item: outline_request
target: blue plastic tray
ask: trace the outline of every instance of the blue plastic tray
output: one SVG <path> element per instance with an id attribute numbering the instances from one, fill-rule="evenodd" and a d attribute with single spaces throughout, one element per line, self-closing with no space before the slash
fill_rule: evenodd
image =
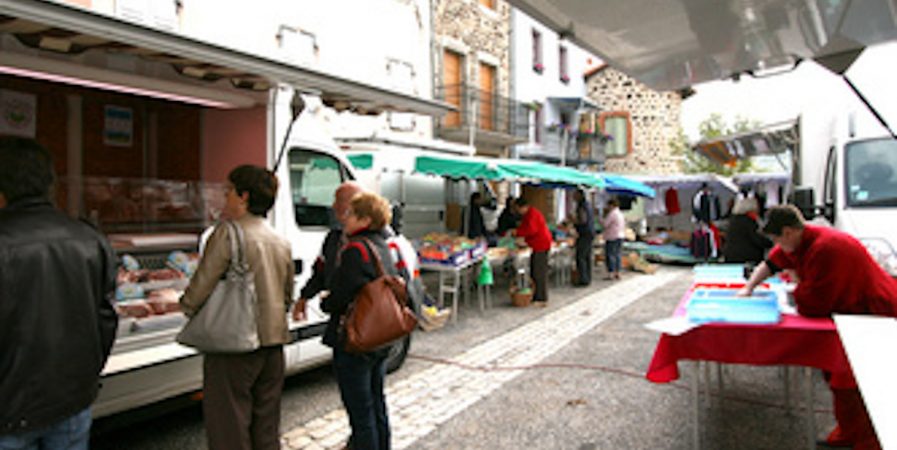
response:
<path id="1" fill-rule="evenodd" d="M 744 266 L 740 264 L 703 264 L 694 266 L 693 270 L 695 281 L 702 281 L 738 280 L 743 282 L 744 278 Z"/>
<path id="2" fill-rule="evenodd" d="M 780 322 L 779 297 L 778 292 L 767 290 L 755 290 L 751 297 L 736 297 L 737 290 L 731 289 L 699 289 L 694 290 L 686 306 L 686 315 L 689 321 L 696 323 L 719 322 L 757 324 L 771 324 Z"/>
<path id="3" fill-rule="evenodd" d="M 713 281 L 736 280 L 745 281 L 744 274 L 744 265 L 740 264 L 703 264 L 694 266 L 693 270 L 695 281 Z M 777 276 L 773 276 L 763 281 L 769 284 L 783 284 L 782 280 Z"/>

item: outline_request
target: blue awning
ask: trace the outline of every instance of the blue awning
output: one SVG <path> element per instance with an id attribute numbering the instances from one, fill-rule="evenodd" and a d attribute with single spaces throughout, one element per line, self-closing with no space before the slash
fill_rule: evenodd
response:
<path id="1" fill-rule="evenodd" d="M 638 196 L 654 198 L 656 194 L 654 189 L 646 184 L 628 177 L 621 175 L 609 173 L 600 173 L 599 176 L 605 180 L 606 184 L 605 191 L 611 193 L 616 194 Z"/>

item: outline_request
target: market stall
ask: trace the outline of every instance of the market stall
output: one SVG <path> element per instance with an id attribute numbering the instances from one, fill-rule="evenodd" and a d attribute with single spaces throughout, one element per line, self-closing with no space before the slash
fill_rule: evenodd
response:
<path id="1" fill-rule="evenodd" d="M 14 118 L 17 126 L 2 128 L 2 133 L 35 139 L 52 153 L 58 180 L 54 191 L 56 204 L 73 216 L 90 221 L 107 236 L 121 259 L 116 307 L 120 314 L 119 332 L 106 368 L 94 415 L 106 415 L 196 390 L 201 386 L 201 359 L 195 351 L 176 344 L 173 338 L 185 321 L 176 302 L 196 264 L 200 233 L 217 219 L 224 201 L 224 184 L 228 171 L 243 163 L 273 168 L 278 144 L 286 137 L 293 87 L 315 92 L 321 105 L 339 105 L 351 111 L 376 114 L 388 110 L 430 114 L 447 111 L 445 105 L 213 44 L 61 2 L 0 0 L 0 97 L 5 117 Z M 290 324 L 294 342 L 284 350 L 289 372 L 317 362 L 303 340 L 315 337 L 326 317 L 314 323 Z M 277 202 L 284 200 L 291 214 L 276 214 L 273 225 L 296 228 L 290 189 L 281 189 Z M 288 165 L 299 166 L 304 162 L 291 156 Z M 335 167 L 317 172 L 339 173 L 339 166 Z M 290 176 L 283 165 L 279 176 Z"/>
<path id="2" fill-rule="evenodd" d="M 654 383 L 669 383 L 679 378 L 679 362 L 690 361 L 692 371 L 691 386 L 694 448 L 701 448 L 703 421 L 701 393 L 709 399 L 709 363 L 742 364 L 761 366 L 797 366 L 803 368 L 803 383 L 806 396 L 802 406 L 805 413 L 806 441 L 809 448 L 816 448 L 811 367 L 828 371 L 833 385 L 845 387 L 855 386 L 848 361 L 832 320 L 825 318 L 809 318 L 798 315 L 787 299 L 787 285 L 776 279 L 760 286 L 752 297 L 742 298 L 734 295 L 746 282 L 741 265 L 696 266 L 694 281 L 671 316 L 647 325 L 651 329 L 662 332 L 645 376 Z M 784 394 L 788 405 L 789 383 L 786 371 Z M 701 365 L 706 370 L 702 387 Z M 722 387 L 722 370 L 716 374 Z"/>

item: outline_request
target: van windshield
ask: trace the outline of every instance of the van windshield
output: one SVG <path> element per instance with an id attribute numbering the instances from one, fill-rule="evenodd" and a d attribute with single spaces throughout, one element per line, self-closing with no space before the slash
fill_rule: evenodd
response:
<path id="1" fill-rule="evenodd" d="M 847 194 L 847 205 L 853 207 L 870 207 L 897 206 L 897 141 L 889 138 L 883 138 L 853 142 L 846 146 L 845 171 Z"/>
<path id="2" fill-rule="evenodd" d="M 291 148 L 289 155 L 290 186 L 296 221 L 299 226 L 330 226 L 334 220 L 331 209 L 334 194 L 339 185 L 343 182 L 347 175 L 339 161 L 331 156 L 315 151 L 298 148 Z"/>

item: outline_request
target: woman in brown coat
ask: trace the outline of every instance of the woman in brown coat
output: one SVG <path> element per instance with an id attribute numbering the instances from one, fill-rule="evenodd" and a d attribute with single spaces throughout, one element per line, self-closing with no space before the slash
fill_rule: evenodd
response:
<path id="1" fill-rule="evenodd" d="M 261 167 L 245 165 L 236 168 L 228 175 L 227 198 L 222 215 L 239 226 L 243 231 L 247 262 L 254 276 L 257 300 L 257 321 L 260 349 L 246 353 L 224 354 L 204 354 L 203 409 L 209 449 L 279 449 L 280 401 L 284 375 L 283 344 L 290 342 L 286 316 L 293 299 L 293 265 L 289 243 L 276 234 L 264 218 L 274 203 L 278 185 L 273 173 Z M 181 300 L 182 309 L 189 316 L 195 315 L 209 297 L 218 281 L 226 271 L 232 257 L 228 226 L 218 225 L 209 239 L 197 270 Z"/>

